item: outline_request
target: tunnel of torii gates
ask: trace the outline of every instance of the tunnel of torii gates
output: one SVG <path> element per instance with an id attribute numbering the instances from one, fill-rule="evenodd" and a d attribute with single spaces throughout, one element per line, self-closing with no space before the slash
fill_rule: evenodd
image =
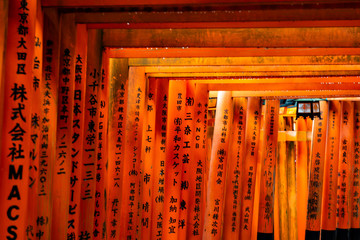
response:
<path id="1" fill-rule="evenodd" d="M 251 3 L 229 0 L 218 4 L 215 0 L 201 1 L 177 0 L 161 1 L 67 0 L 6 0 L 0 2 L 0 53 L 1 92 L 0 239 L 61 239 L 74 240 L 97 239 L 244 239 L 360 239 L 359 155 L 360 127 L 359 79 L 360 69 L 360 5 L 354 1 L 314 1 L 310 3 L 285 0 Z M 280 107 L 280 99 L 297 99 L 320 98 L 321 118 L 295 118 L 296 108 Z"/>

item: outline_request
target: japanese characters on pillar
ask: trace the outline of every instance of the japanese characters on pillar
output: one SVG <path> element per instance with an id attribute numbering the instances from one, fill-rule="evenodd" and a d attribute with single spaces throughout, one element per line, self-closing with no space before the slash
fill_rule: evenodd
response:
<path id="1" fill-rule="evenodd" d="M 167 239 L 171 240 L 178 239 L 179 220 L 179 216 L 181 197 L 181 181 L 183 148 L 184 144 L 183 140 L 185 129 L 185 119 L 186 87 L 186 81 L 180 80 L 170 80 L 169 85 L 168 106 L 172 106 L 168 108 L 168 117 L 166 139 L 166 150 L 165 173 L 165 185 L 163 217 L 163 231 L 162 233 L 163 239 Z"/>
<path id="2" fill-rule="evenodd" d="M 84 119 L 84 130 L 83 155 L 81 165 L 81 170 L 82 174 L 81 177 L 80 216 L 79 239 L 85 239 L 93 237 L 94 216 L 96 184 L 97 145 L 98 123 L 98 116 L 99 112 L 98 107 L 101 76 L 101 48 L 100 44 L 101 36 L 101 31 L 94 29 L 88 29 L 87 52 L 86 84 Z"/>
<path id="3" fill-rule="evenodd" d="M 274 192 L 275 170 L 275 166 L 277 154 L 278 133 L 279 117 L 279 112 L 280 104 L 279 100 L 266 100 L 265 105 L 264 137 L 263 138 L 262 158 L 261 160 L 262 164 L 260 186 L 259 213 L 258 230 L 258 234 L 257 239 L 268 239 L 270 235 L 270 237 L 274 237 Z"/>
<path id="4" fill-rule="evenodd" d="M 244 161 L 245 151 L 245 138 L 247 103 L 247 98 L 234 98 L 234 115 L 232 127 L 231 132 L 229 152 L 229 158 L 232 161 L 228 161 L 228 170 L 226 182 L 226 191 L 224 215 L 223 236 L 224 239 L 239 239 L 240 211 L 241 178 L 242 174 L 242 165 Z"/>
<path id="5" fill-rule="evenodd" d="M 53 170 L 52 197 L 52 204 L 57 207 L 52 207 L 52 223 L 51 227 L 52 239 L 66 239 L 68 223 L 67 224 L 69 205 L 69 192 L 70 188 L 69 184 L 70 180 L 71 164 L 71 154 L 73 107 L 74 81 L 73 80 L 75 76 L 75 54 L 76 32 L 74 18 L 74 14 L 61 15 L 62 21 L 61 33 L 60 54 L 58 100 L 58 117 L 57 126 L 56 149 L 56 158 Z"/>
<path id="6" fill-rule="evenodd" d="M 306 232 L 305 239 L 319 239 L 320 235 L 321 207 L 322 201 L 323 179 L 323 174 L 325 158 L 325 152 L 327 137 L 328 120 L 329 106 L 326 101 L 320 101 L 320 108 L 321 118 L 315 118 L 313 122 L 312 151 L 310 162 L 310 171 L 308 200 L 307 209 L 307 219 Z"/>
<path id="7" fill-rule="evenodd" d="M 42 239 L 48 239 L 51 234 L 51 229 L 52 193 L 51 186 L 53 171 L 53 167 L 57 157 L 56 149 L 53 144 L 56 143 L 57 119 L 58 114 L 57 107 L 58 100 L 59 66 L 59 17 L 57 11 L 53 9 L 46 9 L 44 12 L 44 40 L 42 44 L 43 50 L 43 67 L 42 80 L 40 85 L 41 101 L 41 126 L 40 141 L 39 170 L 38 193 L 38 215 L 36 223 L 37 231 L 38 235 L 42 235 Z"/>
<path id="8" fill-rule="evenodd" d="M 228 91 L 218 91 L 216 111 L 213 140 L 213 145 L 211 151 L 211 155 L 209 171 L 209 175 L 205 217 L 203 238 L 208 239 L 221 239 L 224 199 L 226 175 L 227 160 L 229 156 L 228 148 L 229 144 L 230 132 L 232 122 L 233 112 L 232 92 Z"/>
<path id="9" fill-rule="evenodd" d="M 165 182 L 166 141 L 167 125 L 168 101 L 168 97 L 169 81 L 166 79 L 156 79 L 156 110 L 155 143 L 154 149 L 156 158 L 153 158 L 153 193 L 152 202 L 153 206 L 152 215 L 152 224 L 151 239 L 161 240 L 163 231 L 163 208 L 164 204 Z"/>
<path id="10" fill-rule="evenodd" d="M 336 224 L 336 204 L 337 196 L 336 198 L 337 184 L 338 167 L 339 159 L 339 145 L 340 123 L 340 101 L 329 101 L 329 120 L 327 141 L 326 148 L 325 156 L 324 177 L 324 186 L 323 201 L 322 210 L 321 233 L 321 237 L 330 237 L 330 235 L 335 236 Z"/>
<path id="11" fill-rule="evenodd" d="M 360 162 L 359 164 L 360 156 L 360 104 L 358 101 L 354 101 L 354 118 L 355 116 L 354 123 L 354 148 L 353 152 L 354 156 L 353 175 L 353 181 L 352 200 L 351 198 L 352 204 L 352 208 L 351 215 L 352 213 L 351 226 L 351 235 L 358 236 L 360 228 L 360 191 Z"/>
<path id="12" fill-rule="evenodd" d="M 30 156 L 29 177 L 28 208 L 28 213 L 26 231 L 26 235 L 27 239 L 35 239 L 37 234 L 41 238 L 43 234 L 42 231 L 37 231 L 36 223 L 38 212 L 38 201 L 39 163 L 41 132 L 42 123 L 46 123 L 49 120 L 45 117 L 41 119 L 41 94 L 40 94 L 42 82 L 43 50 L 42 41 L 43 43 L 43 15 L 40 3 L 38 1 L 37 14 L 35 24 L 34 59 L 32 74 L 33 74 L 32 95 L 31 94 L 32 103 L 30 107 L 31 115 L 31 131 L 30 135 L 31 137 Z"/>
<path id="13" fill-rule="evenodd" d="M 259 98 L 249 97 L 248 101 L 245 138 L 245 148 L 248 149 L 245 155 L 245 162 L 243 162 L 243 173 L 241 185 L 242 185 L 241 204 L 241 208 L 240 239 L 250 239 L 251 237 L 253 210 L 255 185 L 257 162 L 258 153 L 259 149 L 260 127 L 261 109 L 261 102 Z"/>
<path id="14" fill-rule="evenodd" d="M 151 219 L 152 210 L 153 206 L 152 197 L 155 196 L 153 190 L 154 178 L 153 167 L 155 155 L 155 133 L 157 130 L 155 125 L 157 96 L 156 91 L 156 79 L 149 79 L 147 82 L 148 85 L 146 93 L 146 100 L 144 120 L 144 126 L 142 139 L 141 154 L 141 183 L 140 185 L 142 190 L 141 195 L 141 201 L 140 205 L 142 214 L 141 215 L 140 223 L 141 229 L 141 239 L 151 239 L 151 225 L 156 223 Z"/>
<path id="15" fill-rule="evenodd" d="M 75 85 L 73 99 L 74 102 L 72 112 L 73 112 L 72 131 L 71 153 L 71 157 L 70 188 L 68 226 L 67 239 L 76 239 L 79 233 L 80 200 L 81 184 L 81 167 L 83 156 L 84 130 L 85 99 L 86 76 L 87 32 L 86 25 L 80 24 L 76 24 L 76 31 L 75 62 L 75 74 L 73 80 Z"/>
<path id="16" fill-rule="evenodd" d="M 345 240 L 348 235 L 351 225 L 351 212 L 352 204 L 350 200 L 351 196 L 353 167 L 354 163 L 353 154 L 354 121 L 354 103 L 349 101 L 342 101 L 341 104 L 340 132 L 339 161 L 338 169 L 337 208 L 336 217 L 337 215 L 337 235 Z"/>
<path id="17" fill-rule="evenodd" d="M 127 59 L 109 59 L 109 86 L 110 90 L 109 97 L 109 135 L 108 142 L 109 140 L 108 149 L 108 184 L 107 219 L 107 239 L 118 239 L 120 235 L 120 225 L 125 223 L 120 221 L 120 210 L 122 198 L 122 178 L 124 161 L 125 137 L 125 126 L 127 103 L 127 71 L 128 67 L 127 63 Z"/>
<path id="18" fill-rule="evenodd" d="M 190 198 L 191 200 L 188 205 L 189 212 L 188 214 L 188 218 L 187 239 L 202 239 L 203 232 L 202 228 L 204 220 L 204 216 L 206 197 L 204 189 L 205 187 L 204 175 L 206 159 L 207 114 L 207 110 L 209 94 L 207 87 L 198 83 L 197 83 L 195 88 L 194 111 L 194 122 L 192 142 L 194 142 L 193 159 L 194 167 L 192 168 L 191 175 L 192 181 L 195 185 L 195 188 L 190 188 Z"/>
<path id="19" fill-rule="evenodd" d="M 106 235 L 106 212 L 105 205 L 106 207 L 107 179 L 107 166 L 108 162 L 107 153 L 108 150 L 107 145 L 108 115 L 108 99 L 109 93 L 108 76 L 109 64 L 108 49 L 104 49 L 102 55 L 102 67 L 100 81 L 99 98 L 98 109 L 99 113 L 98 118 L 98 134 L 96 135 L 97 139 L 97 151 L 96 158 L 97 162 L 96 169 L 96 187 L 95 202 L 94 225 L 94 239 L 105 239 Z"/>
<path id="20" fill-rule="evenodd" d="M 180 187 L 181 193 L 179 212 L 179 217 L 178 224 L 179 228 L 178 237 L 180 239 L 187 239 L 188 218 L 190 202 L 195 202 L 195 198 L 190 198 L 191 189 L 192 190 L 196 188 L 196 184 L 195 179 L 191 179 L 192 172 L 196 167 L 196 163 L 193 158 L 194 154 L 194 148 L 195 146 L 193 141 L 194 129 L 194 109 L 195 87 L 195 83 L 188 81 L 186 83 L 185 110 L 183 137 L 182 154 L 180 158 L 182 162 L 182 174 Z"/>
<path id="21" fill-rule="evenodd" d="M 0 232 L 0 238 L 5 239 L 26 239 L 27 209 L 27 201 L 29 173 L 31 132 L 31 122 L 30 105 L 32 100 L 33 82 L 33 76 L 32 72 L 34 60 L 33 56 L 34 52 L 35 22 L 37 1 L 23 0 L 9 1 L 8 16 L 8 28 L 6 42 L 5 67 L 5 72 L 2 121 L 0 175 L 0 187 L 2 194 L 0 200 L 0 214 L 2 221 Z"/>
<path id="22" fill-rule="evenodd" d="M 121 215 L 124 222 L 121 223 L 123 236 L 120 236 L 124 239 L 138 239 L 139 230 L 140 226 L 138 225 L 139 216 L 141 209 L 139 208 L 140 188 L 140 166 L 142 131 L 143 133 L 143 120 L 145 108 L 145 97 L 146 87 L 145 73 L 143 68 L 138 68 L 134 67 L 129 69 L 128 94 L 126 128 L 125 143 L 127 147 L 125 150 L 123 187 L 122 185 L 123 193 L 121 211 Z"/>

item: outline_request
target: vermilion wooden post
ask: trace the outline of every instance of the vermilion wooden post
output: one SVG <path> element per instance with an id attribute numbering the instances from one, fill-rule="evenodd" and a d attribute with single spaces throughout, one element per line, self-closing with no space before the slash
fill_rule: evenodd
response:
<path id="1" fill-rule="evenodd" d="M 289 239 L 289 227 L 288 206 L 289 208 L 288 201 L 288 190 L 287 186 L 288 186 L 287 174 L 288 168 L 286 156 L 286 145 L 285 124 L 285 120 L 283 116 L 280 116 L 279 120 L 279 124 L 278 145 L 278 156 L 276 164 L 276 174 L 275 178 L 276 180 L 275 184 L 276 190 L 276 194 L 275 194 L 278 204 L 278 215 L 279 227 L 278 231 L 279 239 L 283 240 L 284 239 Z"/>
<path id="2" fill-rule="evenodd" d="M 297 208 L 297 222 L 298 240 L 305 239 L 306 221 L 306 211 L 303 210 L 307 208 L 307 202 L 308 196 L 307 198 L 308 187 L 306 183 L 308 182 L 308 168 L 307 164 L 308 162 L 307 133 L 306 120 L 301 117 L 296 120 L 296 171 Z"/>
<path id="3" fill-rule="evenodd" d="M 163 239 L 170 239 L 168 240 L 178 239 L 180 205 L 181 197 L 181 184 L 182 162 L 181 157 L 183 154 L 183 140 L 185 128 L 185 113 L 186 91 L 186 82 L 181 80 L 173 80 L 169 82 L 168 111 L 168 120 L 166 138 L 166 151 L 165 172 L 165 187 L 163 217 Z"/>
<path id="4" fill-rule="evenodd" d="M 206 204 L 205 185 L 204 174 L 205 170 L 206 156 L 207 116 L 207 109 L 209 94 L 206 86 L 196 83 L 194 105 L 194 132 L 193 136 L 194 148 L 193 159 L 194 167 L 190 176 L 195 184 L 195 188 L 190 189 L 190 198 L 191 200 L 188 205 L 189 210 L 188 219 L 187 239 L 202 239 L 203 230 L 202 229 L 204 220 L 205 202 Z"/>
<path id="5" fill-rule="evenodd" d="M 122 205 L 121 207 L 122 231 L 125 235 L 121 238 L 134 239 L 139 238 L 138 233 L 139 225 L 138 227 L 139 211 L 140 211 L 139 206 L 140 178 L 141 144 L 143 128 L 143 122 L 145 107 L 145 102 L 146 82 L 144 68 L 130 68 L 129 72 L 128 93 L 127 111 L 125 142 L 126 147 L 125 152 L 124 165 Z"/>
<path id="6" fill-rule="evenodd" d="M 314 121 L 313 128 L 312 147 L 311 160 L 308 197 L 307 212 L 307 223 L 306 228 L 305 239 L 319 239 L 320 237 L 321 206 L 322 202 L 323 178 L 324 167 L 325 157 L 325 152 L 327 137 L 327 133 L 329 106 L 326 101 L 320 101 L 320 106 L 321 118 L 315 118 Z"/>
<path id="7" fill-rule="evenodd" d="M 108 153 L 108 189 L 107 212 L 107 220 L 106 224 L 107 236 L 110 239 L 117 239 L 120 235 L 120 226 L 125 223 L 119 220 L 120 218 L 120 210 L 122 199 L 122 181 L 124 160 L 125 140 L 125 126 L 127 103 L 127 92 L 128 68 L 127 59 L 109 59 L 109 86 L 110 90 L 109 95 L 109 122 Z"/>
<path id="8" fill-rule="evenodd" d="M 352 179 L 354 159 L 353 160 L 354 126 L 354 103 L 349 101 L 341 101 L 340 136 L 339 156 L 338 175 L 337 203 L 337 239 L 349 239 L 349 231 L 351 227 L 351 207 Z"/>
<path id="9" fill-rule="evenodd" d="M 359 161 L 360 155 L 359 157 L 360 151 L 360 102 L 354 100 L 354 148 L 353 152 L 354 156 L 353 175 L 353 184 L 351 204 L 352 204 L 351 216 L 352 216 L 351 222 L 350 239 L 357 239 L 360 235 L 360 215 L 359 217 L 360 209 L 359 211 L 360 205 L 360 181 L 360 165 Z"/>
<path id="10" fill-rule="evenodd" d="M 288 217 L 289 223 L 289 238 L 292 239 L 297 240 L 298 235 L 297 232 L 297 208 L 292 206 L 297 206 L 296 187 L 296 171 L 295 160 L 296 162 L 295 155 L 295 141 L 286 141 L 286 155 L 288 167 L 287 169 L 288 197 L 288 201 L 289 207 L 288 205 L 289 213 Z M 293 131 L 293 117 L 286 117 L 286 131 Z"/>
<path id="11" fill-rule="evenodd" d="M 68 238 L 76 238 L 79 233 L 80 200 L 81 182 L 81 165 L 83 157 L 84 126 L 85 100 L 87 56 L 86 58 L 87 51 L 87 32 L 86 25 L 78 24 L 76 27 L 76 35 L 75 58 L 74 57 L 75 65 L 75 75 L 73 79 L 70 80 L 74 82 L 74 95 L 72 96 L 74 101 L 72 112 L 73 112 L 72 131 L 71 154 L 71 160 L 70 189 L 68 225 L 67 234 Z"/>
<path id="12" fill-rule="evenodd" d="M 189 206 L 194 206 L 195 198 L 190 197 L 191 191 L 196 189 L 196 179 L 190 177 L 194 174 L 194 169 L 196 169 L 196 163 L 194 159 L 195 145 L 193 139 L 195 129 L 194 128 L 195 117 L 194 114 L 195 84 L 196 83 L 187 81 L 186 84 L 185 112 L 184 122 L 184 128 L 183 143 L 182 150 L 183 148 L 182 156 L 180 156 L 180 161 L 182 161 L 182 175 L 180 187 L 181 193 L 179 220 L 179 239 L 187 239 L 187 228 L 189 227 L 188 214 L 194 209 L 190 209 Z"/>
<path id="13" fill-rule="evenodd" d="M 242 165 L 244 161 L 245 151 L 245 136 L 246 122 L 247 102 L 247 98 L 234 98 L 234 114 L 231 132 L 229 151 L 228 171 L 226 181 L 226 193 L 224 211 L 223 238 L 226 239 L 239 239 L 240 212 L 240 208 L 241 204 L 240 199 L 241 193 Z"/>
<path id="14" fill-rule="evenodd" d="M 35 239 L 37 231 L 36 221 L 38 214 L 38 193 L 39 171 L 40 142 L 41 141 L 40 136 L 42 124 L 45 119 L 41 117 L 41 94 L 40 94 L 42 82 L 43 51 L 42 43 L 43 41 L 43 14 L 40 1 L 38 1 L 37 6 L 35 26 L 34 58 L 34 61 L 32 65 L 32 72 L 33 76 L 32 83 L 32 96 L 31 94 L 32 104 L 30 105 L 31 111 L 31 131 L 30 136 L 31 140 L 30 153 L 29 181 L 28 202 L 28 214 L 26 230 L 26 235 L 27 239 Z"/>
<path id="15" fill-rule="evenodd" d="M 96 167 L 96 186 L 95 201 L 94 224 L 94 239 L 106 239 L 106 220 L 107 176 L 107 168 L 108 160 L 107 156 L 108 146 L 107 136 L 108 130 L 108 108 L 109 100 L 108 102 L 109 94 L 109 74 L 108 76 L 109 64 L 108 49 L 104 49 L 102 53 L 102 63 L 101 70 L 98 108 L 99 113 L 98 116 L 98 126 L 96 158 L 97 162 Z"/>
<path id="16" fill-rule="evenodd" d="M 260 129 L 261 107 L 261 103 L 259 98 L 248 98 L 247 117 L 246 123 L 245 144 L 245 148 L 248 149 L 245 156 L 245 161 L 243 164 L 243 173 L 241 185 L 242 185 L 241 202 L 241 215 L 240 234 L 239 239 L 250 239 L 251 237 L 252 226 L 253 210 L 254 195 L 256 174 L 257 160 L 259 147 Z"/>
<path id="17" fill-rule="evenodd" d="M 153 196 L 156 196 L 153 191 L 153 184 L 158 185 L 154 180 L 154 159 L 158 157 L 155 154 L 155 132 L 157 131 L 156 126 L 156 104 L 158 100 L 157 95 L 156 83 L 156 79 L 150 79 L 147 81 L 146 94 L 145 93 L 146 98 L 144 120 L 144 126 L 142 139 L 141 152 L 141 177 L 140 181 L 141 193 L 140 209 L 141 213 L 140 225 L 141 233 L 141 239 L 151 239 L 151 232 L 152 224 L 156 224 L 156 219 L 152 219 L 153 200 L 152 200 Z"/>
<path id="18" fill-rule="evenodd" d="M 80 211 L 79 234 L 78 238 L 83 238 L 93 237 L 94 213 L 95 206 L 96 178 L 97 151 L 98 133 L 98 117 L 99 111 L 98 104 L 100 100 L 99 96 L 101 76 L 101 48 L 100 43 L 101 35 L 101 31 L 97 30 L 88 30 L 86 80 L 85 78 L 86 84 L 84 120 L 84 130 L 83 155 L 81 165 L 81 179 L 78 180 L 81 182 L 80 203 Z"/>
<path id="19" fill-rule="evenodd" d="M 151 221 L 152 219 L 151 234 L 151 239 L 162 239 L 163 231 L 163 218 L 164 195 L 165 185 L 165 172 L 166 150 L 167 119 L 168 113 L 168 94 L 169 82 L 166 78 L 164 79 L 156 79 L 156 107 L 155 138 L 155 142 L 154 149 L 156 157 L 153 158 L 153 194 L 152 201 L 153 207 Z M 154 79 L 149 80 L 154 82 Z"/>
<path id="20" fill-rule="evenodd" d="M 74 14 L 61 15 L 61 31 L 59 76 L 58 111 L 56 146 L 56 159 L 53 170 L 52 195 L 52 212 L 51 235 L 51 239 L 65 239 L 67 236 L 69 204 L 70 181 L 71 167 L 71 147 L 72 137 L 73 103 L 75 68 L 75 56 L 76 32 Z"/>
<path id="21" fill-rule="evenodd" d="M 38 203 L 38 219 L 42 221 L 37 221 L 37 231 L 45 239 L 51 237 L 52 207 L 52 183 L 53 167 L 57 158 L 55 144 L 56 143 L 57 121 L 58 111 L 57 107 L 58 101 L 59 69 L 59 60 L 60 20 L 56 9 L 44 9 L 44 40 L 42 44 L 43 50 L 43 71 L 41 89 L 41 106 L 42 124 L 40 137 L 41 145 L 39 160 Z"/>
<path id="22" fill-rule="evenodd" d="M 325 239 L 335 239 L 336 227 L 336 204 L 337 198 L 336 194 L 337 188 L 338 162 L 339 164 L 339 145 L 340 123 L 340 101 L 329 101 L 329 120 L 327 141 L 326 148 L 325 156 L 324 177 L 324 181 L 322 210 L 321 233 L 321 237 Z"/>
<path id="23" fill-rule="evenodd" d="M 0 214 L 1 218 L 0 239 L 26 239 L 27 201 L 30 157 L 29 159 L 31 135 L 31 122 L 30 107 L 32 99 L 32 88 L 33 74 L 32 76 L 34 45 L 36 7 L 37 1 L 27 1 L 15 0 L 9 1 L 7 33 L 6 38 L 2 36 L 6 42 L 6 47 L 4 71 L 3 95 L 1 98 L 3 106 L 3 110 L 1 122 L 2 128 L 1 136 L 0 187 L 2 193 L 0 199 Z"/>
<path id="24" fill-rule="evenodd" d="M 274 209 L 274 192 L 275 170 L 275 166 L 277 154 L 278 133 L 279 113 L 279 109 L 280 105 L 279 100 L 268 100 L 265 102 L 266 108 L 265 113 L 263 146 L 262 149 L 263 154 L 261 159 L 262 163 L 260 189 L 259 216 L 258 229 L 257 240 L 274 238 L 274 224 L 273 219 Z"/>
<path id="25" fill-rule="evenodd" d="M 223 217 L 225 185 L 226 181 L 226 172 L 227 162 L 229 155 L 228 147 L 229 145 L 230 132 L 233 114 L 232 92 L 218 91 L 215 121 L 213 139 L 213 145 L 211 151 L 211 155 L 209 171 L 209 176 L 205 216 L 204 225 L 204 232 L 203 239 L 221 239 Z"/>

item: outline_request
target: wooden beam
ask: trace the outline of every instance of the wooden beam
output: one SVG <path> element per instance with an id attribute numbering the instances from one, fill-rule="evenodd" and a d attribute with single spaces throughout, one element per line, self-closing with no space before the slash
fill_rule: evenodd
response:
<path id="1" fill-rule="evenodd" d="M 360 55 L 360 48 L 307 48 L 309 47 L 301 48 L 227 48 L 223 47 L 211 48 L 193 48 L 185 47 L 167 48 L 147 47 L 145 48 L 109 48 L 109 57 L 114 58 L 158 58 L 201 57 L 249 57 L 272 56 L 325 56 L 348 55 Z"/>
<path id="2" fill-rule="evenodd" d="M 201 4 L 206 5 L 236 4 L 247 4 L 250 3 L 246 0 L 222 0 L 220 3 L 219 0 L 169 0 L 165 3 L 161 0 L 124 0 L 120 1 L 114 0 L 79 0 L 75 1 L 71 0 L 42 0 L 42 5 L 48 7 L 92 7 L 107 6 L 111 7 L 118 6 L 167 6 L 175 5 L 178 6 L 196 6 Z M 253 3 L 258 4 L 281 3 L 293 3 L 295 0 L 254 0 Z M 318 0 L 312 2 L 317 4 L 324 3 L 342 3 L 338 0 Z M 302 3 L 308 3 L 305 1 L 296 1 L 299 5 Z"/>
<path id="3" fill-rule="evenodd" d="M 337 22 L 359 20 L 360 18 L 360 11 L 359 4 L 353 4 L 349 8 L 343 4 L 337 7 L 325 8 L 318 7 L 314 8 L 295 8 L 287 7 L 274 8 L 276 7 L 258 9 L 242 7 L 238 9 L 231 8 L 230 11 L 224 10 L 218 10 L 198 11 L 194 10 L 180 11 L 173 9 L 167 9 L 167 11 L 156 9 L 152 11 L 145 11 L 142 9 L 136 12 L 117 11 L 89 12 L 80 12 L 76 13 L 76 21 L 79 23 L 95 24 L 108 23 L 129 23 L 130 25 L 138 23 L 187 23 L 204 22 L 202 23 L 215 22 L 223 23 L 230 22 L 247 22 L 250 24 L 260 22 L 292 21 L 288 27 L 300 24 L 305 24 L 302 26 L 315 26 L 307 24 L 320 24 L 317 22 L 325 21 L 330 24 L 333 20 Z"/>
<path id="4" fill-rule="evenodd" d="M 252 48 L 260 47 L 279 48 L 284 47 L 288 48 L 311 47 L 356 47 L 360 46 L 360 27 L 319 27 L 315 28 L 306 27 L 302 28 L 241 28 L 207 29 L 112 29 L 103 29 L 103 45 L 110 47 L 254 47 Z"/>
<path id="5" fill-rule="evenodd" d="M 213 57 L 203 58 L 199 57 L 189 58 L 129 58 L 129 66 L 175 66 L 173 67 L 184 66 L 190 67 L 197 66 L 240 66 L 238 65 L 247 66 L 264 66 L 273 65 L 272 67 L 276 68 L 276 67 L 280 68 L 284 65 L 333 65 L 335 68 L 335 65 L 353 65 L 360 64 L 360 56 L 356 55 L 340 55 L 336 56 L 299 56 L 265 57 Z"/>

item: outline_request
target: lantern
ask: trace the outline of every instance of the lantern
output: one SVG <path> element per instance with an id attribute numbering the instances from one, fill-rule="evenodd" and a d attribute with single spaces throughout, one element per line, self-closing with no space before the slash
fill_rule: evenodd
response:
<path id="1" fill-rule="evenodd" d="M 313 121 L 314 117 L 319 117 L 321 120 L 320 105 L 320 104 L 318 100 L 297 100 L 297 105 L 296 118 L 297 120 L 300 116 L 301 117 L 305 118 L 310 117 Z"/>

